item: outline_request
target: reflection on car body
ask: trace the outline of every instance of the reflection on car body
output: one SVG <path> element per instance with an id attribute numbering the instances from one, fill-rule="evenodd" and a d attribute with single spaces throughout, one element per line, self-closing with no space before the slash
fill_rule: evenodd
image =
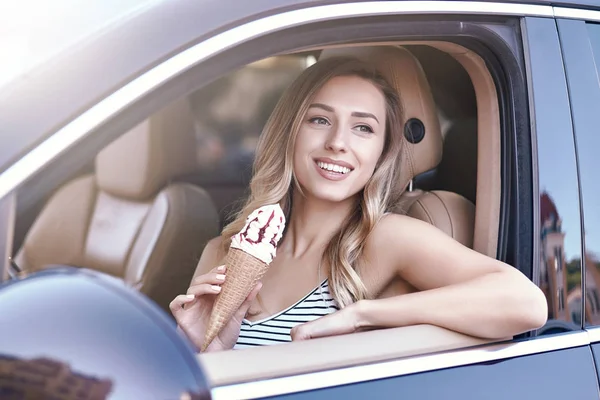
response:
<path id="1" fill-rule="evenodd" d="M 107 379 L 99 379 L 72 372 L 68 365 L 51 359 L 41 358 L 25 360 L 12 357 L 0 357 L 0 395 L 4 398 L 42 398 L 49 397 L 69 399 L 103 400 L 107 399 L 112 390 L 113 383 Z"/>

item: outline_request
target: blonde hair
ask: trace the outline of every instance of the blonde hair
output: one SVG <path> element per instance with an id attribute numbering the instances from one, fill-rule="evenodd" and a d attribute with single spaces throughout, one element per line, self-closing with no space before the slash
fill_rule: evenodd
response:
<path id="1" fill-rule="evenodd" d="M 355 210 L 331 239 L 324 252 L 322 260 L 328 267 L 329 284 L 332 294 L 342 308 L 356 301 L 370 297 L 357 271 L 366 265 L 362 254 L 367 238 L 389 207 L 396 202 L 404 188 L 398 187 L 400 168 L 399 160 L 404 141 L 402 130 L 403 117 L 399 95 L 377 71 L 373 65 L 350 57 L 332 57 L 318 62 L 303 72 L 283 94 L 266 124 L 258 143 L 253 168 L 253 177 L 250 183 L 250 194 L 245 204 L 230 224 L 225 227 L 222 233 L 223 252 L 227 250 L 233 236 L 242 229 L 249 214 L 256 209 L 265 205 L 279 203 L 289 221 L 292 205 L 292 181 L 299 190 L 293 171 L 293 154 L 297 135 L 312 99 L 323 86 L 334 77 L 347 76 L 357 76 L 370 82 L 383 93 L 386 104 L 386 135 L 384 149 L 373 174 L 359 194 Z"/>

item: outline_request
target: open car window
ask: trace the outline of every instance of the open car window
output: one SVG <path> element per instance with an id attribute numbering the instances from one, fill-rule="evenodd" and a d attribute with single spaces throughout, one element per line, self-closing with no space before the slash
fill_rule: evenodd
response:
<path id="1" fill-rule="evenodd" d="M 267 58 L 234 71 L 163 108 L 106 146 L 84 165 L 79 172 L 56 184 L 37 198 L 26 188 L 16 228 L 14 260 L 24 273 L 42 270 L 46 265 L 59 263 L 97 270 L 120 278 L 168 312 L 168 303 L 177 295 L 185 292 L 207 240 L 216 236 L 247 195 L 257 139 L 269 115 L 284 89 L 306 68 L 316 62 L 326 49 L 314 50 Z M 435 193 L 442 198 L 448 193 L 463 198 L 465 204 L 485 210 L 478 221 L 474 216 L 454 221 L 469 235 L 457 237 L 480 251 L 495 254 L 498 236 L 500 191 L 500 170 L 481 160 L 480 152 L 488 159 L 500 159 L 499 105 L 491 76 L 481 57 L 463 47 L 448 43 L 423 41 L 391 44 L 402 49 L 421 65 L 430 84 L 435 107 L 430 113 L 439 119 L 444 150 L 439 166 L 416 177 L 412 185 L 413 193 Z M 381 345 L 336 361 L 325 359 L 317 366 L 310 360 L 292 371 L 276 364 L 247 368 L 244 361 L 236 361 L 240 371 L 220 370 L 228 362 L 217 353 L 202 361 L 216 384 L 267 377 L 319 368 L 382 360 L 471 346 L 489 342 L 433 327 L 421 326 L 404 333 L 431 338 L 416 347 L 411 338 L 392 352 L 385 340 L 376 340 Z M 52 240 L 52 233 L 59 220 L 64 240 Z M 340 345 L 345 341 L 366 340 L 358 334 L 356 338 L 331 339 Z M 394 337 L 394 333 L 369 333 L 376 336 Z M 439 228 L 455 235 L 443 222 Z M 187 208 L 178 200 L 180 196 L 188 200 Z M 275 354 L 284 350 L 259 349 Z M 194 256 L 182 260 L 181 253 Z M 223 357 L 247 357 L 241 354 Z M 439 212 L 434 204 L 432 212 Z"/>

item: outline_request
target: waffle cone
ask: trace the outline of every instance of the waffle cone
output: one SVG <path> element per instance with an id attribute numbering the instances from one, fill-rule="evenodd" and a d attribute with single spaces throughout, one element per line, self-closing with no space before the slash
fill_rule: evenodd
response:
<path id="1" fill-rule="evenodd" d="M 238 310 L 257 283 L 264 275 L 268 269 L 268 264 L 241 250 L 236 248 L 230 248 L 226 257 L 225 262 L 227 269 L 227 277 L 222 286 L 222 290 L 216 298 L 205 335 L 205 341 L 200 351 L 205 351 L 208 346 L 220 332 Z"/>

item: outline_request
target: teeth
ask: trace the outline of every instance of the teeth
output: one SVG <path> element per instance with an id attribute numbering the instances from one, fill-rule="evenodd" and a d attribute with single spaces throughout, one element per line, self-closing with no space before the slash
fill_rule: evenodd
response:
<path id="1" fill-rule="evenodd" d="M 326 163 L 322 162 L 317 162 L 317 165 L 322 169 L 339 173 L 343 174 L 347 174 L 351 170 L 349 168 L 333 164 Z"/>

